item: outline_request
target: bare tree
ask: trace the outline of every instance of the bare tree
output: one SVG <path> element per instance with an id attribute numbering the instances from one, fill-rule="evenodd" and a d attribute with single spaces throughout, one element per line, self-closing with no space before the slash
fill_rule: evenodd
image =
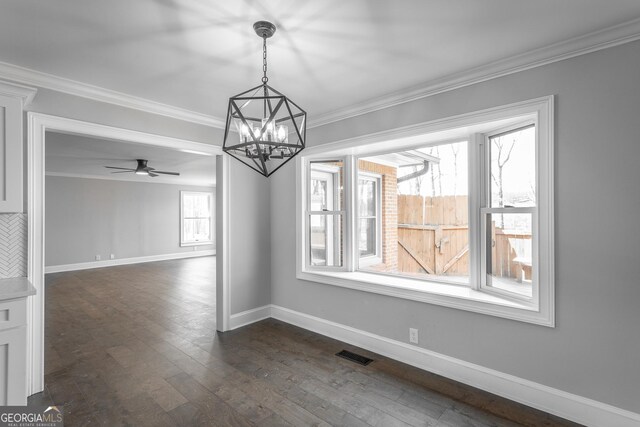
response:
<path id="1" fill-rule="evenodd" d="M 435 188 L 435 180 L 436 182 L 435 175 L 435 165 L 431 165 L 430 171 L 431 179 L 431 195 L 433 199 L 436 195 Z M 429 150 L 429 155 L 434 156 L 434 149 L 432 146 Z"/>
<path id="2" fill-rule="evenodd" d="M 460 144 L 455 143 L 450 145 L 452 152 L 453 156 L 454 172 L 453 191 L 454 203 L 456 202 L 457 194 L 457 187 L 458 171 L 457 158 L 460 148 Z M 458 209 L 454 209 L 454 212 L 456 224 L 458 224 Z"/>
<path id="3" fill-rule="evenodd" d="M 454 170 L 453 192 L 454 197 L 457 196 L 457 187 L 458 171 L 457 158 L 460 148 L 460 144 L 456 143 L 450 145 L 453 154 L 454 160 L 453 158 Z"/>
<path id="4" fill-rule="evenodd" d="M 443 194 L 442 187 L 442 174 L 440 166 L 440 163 L 436 163 L 433 167 L 437 166 L 438 172 L 438 185 L 439 195 L 441 198 Z M 439 147 L 437 146 L 435 147 L 436 157 L 440 158 Z"/>
<path id="5" fill-rule="evenodd" d="M 498 207 L 504 207 L 503 173 L 503 168 L 509 160 L 517 138 L 515 134 L 508 147 L 504 144 L 503 139 L 505 136 L 492 139 L 492 149 L 497 150 L 497 156 L 496 163 L 498 168 L 497 175 L 491 172 L 491 176 L 498 189 Z M 504 217 L 502 213 L 500 216 L 500 227 L 504 228 Z"/>

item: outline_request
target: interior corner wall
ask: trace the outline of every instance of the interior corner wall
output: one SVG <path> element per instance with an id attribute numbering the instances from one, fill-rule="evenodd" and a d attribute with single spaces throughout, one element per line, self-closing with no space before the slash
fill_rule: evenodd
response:
<path id="1" fill-rule="evenodd" d="M 556 328 L 551 328 L 444 307 L 296 279 L 295 168 L 292 161 L 271 178 L 271 293 L 273 304 L 402 342 L 408 342 L 408 327 L 420 329 L 420 347 L 640 414 L 640 371 L 638 363 L 640 351 L 640 287 L 637 282 L 640 275 L 640 222 L 637 217 L 640 210 L 640 119 L 640 85 L 637 80 L 640 67 L 640 42 L 632 42 L 410 102 L 308 130 L 308 145 L 317 145 L 554 94 L 555 98 L 555 222 Z"/>
<path id="2" fill-rule="evenodd" d="M 265 306 L 271 303 L 271 238 L 280 239 L 277 234 L 272 234 L 270 210 L 271 198 L 270 179 L 264 177 L 231 157 L 229 161 L 230 188 L 229 193 L 229 269 L 230 315 Z"/>
<path id="3" fill-rule="evenodd" d="M 98 254 L 104 262 L 109 259 L 111 253 L 118 259 L 135 258 L 215 249 L 215 244 L 180 247 L 180 191 L 202 191 L 215 192 L 215 187 L 206 187 L 67 177 L 45 176 L 45 266 L 54 266 L 92 262 Z"/>

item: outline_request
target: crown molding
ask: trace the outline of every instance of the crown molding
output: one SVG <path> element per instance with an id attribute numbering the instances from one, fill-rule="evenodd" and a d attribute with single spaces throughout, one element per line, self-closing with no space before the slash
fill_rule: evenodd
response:
<path id="1" fill-rule="evenodd" d="M 193 123 L 219 128 L 224 128 L 224 121 L 216 117 L 130 95 L 96 86 L 49 74 L 5 62 L 0 62 L 0 77 L 10 81 L 34 86 L 85 98 L 159 115 Z"/>
<path id="2" fill-rule="evenodd" d="M 32 101 L 37 93 L 37 89 L 27 86 L 10 82 L 0 80 L 0 93 L 21 98 L 23 108 L 27 107 Z"/>
<path id="3" fill-rule="evenodd" d="M 488 64 L 450 75 L 416 86 L 317 116 L 308 122 L 308 129 L 377 111 L 397 105 L 442 93 L 582 55 L 634 41 L 640 40 L 640 18 L 618 25 L 536 49 Z M 0 61 L 0 77 L 10 81 L 52 90 L 101 102 L 108 103 L 189 122 L 222 129 L 225 127 L 225 121 L 221 118 L 169 105 L 53 75 Z M 32 94 L 25 103 L 34 98 Z"/>
<path id="4" fill-rule="evenodd" d="M 640 39 L 640 18 L 620 24 L 533 50 L 461 72 L 452 74 L 429 82 L 328 113 L 319 115 L 309 122 L 308 127 L 312 128 L 377 111 L 397 105 L 457 89 L 560 61 L 638 40 Z"/>

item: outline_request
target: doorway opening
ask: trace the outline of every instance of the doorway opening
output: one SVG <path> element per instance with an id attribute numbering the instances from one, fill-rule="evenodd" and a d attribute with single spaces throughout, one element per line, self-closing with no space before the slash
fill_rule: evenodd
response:
<path id="1" fill-rule="evenodd" d="M 228 324 L 227 236 L 228 206 L 228 160 L 223 157 L 221 147 L 36 113 L 28 113 L 27 189 L 28 205 L 28 277 L 38 292 L 28 303 L 28 395 L 44 390 L 45 272 L 51 272 L 114 265 L 123 266 L 140 262 L 216 253 L 215 301 L 216 329 L 224 331 Z M 205 214 L 200 211 L 197 217 L 182 217 L 181 197 L 177 194 L 175 202 L 175 227 L 167 237 L 144 229 L 148 225 L 167 229 L 163 221 L 171 221 L 165 214 L 169 207 L 150 195 L 163 192 L 162 187 L 171 186 L 171 191 L 179 191 L 177 186 L 185 186 L 183 191 L 202 190 L 208 187 L 198 187 L 193 170 L 198 160 L 215 170 L 214 191 L 208 191 L 212 202 L 209 208 L 210 230 L 204 230 Z M 128 163 L 144 157 L 159 159 L 158 167 L 152 170 L 177 172 L 172 166 L 189 172 L 179 175 L 193 181 L 158 185 L 138 180 L 143 178 L 166 182 L 174 174 L 128 174 L 124 169 L 135 169 Z M 109 225 L 129 230 L 122 235 L 94 239 L 92 249 L 88 249 L 86 232 L 73 237 L 71 227 L 90 227 L 103 212 L 107 223 L 103 235 L 109 235 Z M 176 246 L 166 245 L 175 235 L 179 244 L 186 229 L 190 239 L 210 239 Z M 77 187 L 75 192 L 64 191 L 55 199 L 46 199 L 49 184 L 52 191 L 71 185 Z M 94 194 L 94 203 L 80 203 L 75 211 L 64 207 L 74 198 L 89 199 Z M 156 224 L 146 224 L 150 218 L 144 211 L 145 202 L 150 211 L 163 212 L 152 217 Z M 67 233 L 67 239 L 62 235 L 51 236 L 45 232 L 47 225 L 56 226 L 54 234 Z M 45 210 L 50 201 L 54 207 L 45 222 Z M 50 239 L 57 240 L 60 246 L 56 248 L 47 244 Z M 110 194 L 106 201 L 100 199 L 98 192 Z M 194 221 L 198 223 L 198 233 L 193 233 Z M 78 224 L 80 217 L 88 224 Z M 110 169 L 103 166 L 110 166 L 123 169 Z M 116 175 L 110 171 L 124 171 Z M 127 179 L 121 175 L 135 175 Z M 128 219 L 137 224 L 127 224 Z M 49 146 L 55 150 L 49 153 Z"/>

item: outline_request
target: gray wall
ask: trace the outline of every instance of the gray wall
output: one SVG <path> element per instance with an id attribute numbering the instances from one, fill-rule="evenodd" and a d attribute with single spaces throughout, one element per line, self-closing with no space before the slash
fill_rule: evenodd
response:
<path id="1" fill-rule="evenodd" d="M 304 281 L 295 279 L 295 172 L 292 163 L 271 177 L 271 234 L 276 237 L 271 242 L 272 303 L 396 340 L 408 342 L 408 327 L 419 328 L 422 347 L 450 356 L 640 413 L 640 222 L 637 217 L 640 210 L 640 73 L 640 42 L 635 42 L 393 107 L 310 130 L 308 139 L 310 146 L 552 94 L 557 94 L 555 137 L 556 308 L 557 327 L 553 329 L 464 311 Z"/>
<path id="2" fill-rule="evenodd" d="M 46 176 L 45 183 L 45 265 L 51 266 L 95 261 L 95 255 L 100 254 L 103 260 L 108 260 L 110 254 L 115 254 L 116 259 L 189 252 L 194 252 L 194 247 L 180 247 L 180 191 L 215 191 L 215 187 L 203 187 L 94 179 Z M 196 250 L 214 250 L 216 245 L 201 245 Z"/>
<path id="3" fill-rule="evenodd" d="M 76 119 L 84 121 L 178 138 L 216 145 L 222 145 L 223 130 L 162 116 L 92 100 L 46 89 L 40 88 L 32 103 L 28 108 L 29 111 Z M 222 104 L 226 103 L 227 99 L 219 99 Z"/>
<path id="4" fill-rule="evenodd" d="M 231 302 L 230 313 L 233 314 L 269 304 L 271 300 L 271 259 L 270 248 L 272 237 L 278 240 L 278 236 L 271 233 L 271 219 L 270 212 L 271 198 L 270 181 L 266 178 L 234 159 L 230 159 L 230 180 L 232 187 L 230 191 L 230 222 L 229 226 L 230 238 L 230 288 Z"/>

